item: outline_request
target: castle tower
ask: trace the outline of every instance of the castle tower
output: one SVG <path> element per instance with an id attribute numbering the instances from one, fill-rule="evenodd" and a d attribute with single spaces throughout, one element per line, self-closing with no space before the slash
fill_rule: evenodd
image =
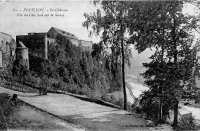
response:
<path id="1" fill-rule="evenodd" d="M 17 44 L 16 53 L 16 60 L 19 61 L 19 65 L 20 64 L 23 66 L 27 67 L 28 70 L 29 68 L 29 60 L 28 49 L 20 40 Z"/>

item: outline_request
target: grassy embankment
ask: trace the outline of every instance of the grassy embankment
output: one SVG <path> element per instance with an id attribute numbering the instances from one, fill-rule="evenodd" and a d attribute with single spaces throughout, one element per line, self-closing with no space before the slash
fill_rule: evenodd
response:
<path id="1" fill-rule="evenodd" d="M 1 93 L 0 96 L 0 109 L 4 110 L 3 111 L 3 118 L 1 114 L 0 117 L 1 117 L 0 120 L 1 124 L 0 125 L 0 130 L 5 129 L 24 130 L 58 130 L 56 129 L 63 130 L 72 130 L 71 126 L 67 125 L 64 121 L 57 118 L 48 114 L 49 113 L 41 112 L 41 111 L 26 104 L 21 101 L 18 101 L 18 105 L 17 106 L 9 105 L 8 102 L 10 97 L 9 95 L 5 93 Z"/>

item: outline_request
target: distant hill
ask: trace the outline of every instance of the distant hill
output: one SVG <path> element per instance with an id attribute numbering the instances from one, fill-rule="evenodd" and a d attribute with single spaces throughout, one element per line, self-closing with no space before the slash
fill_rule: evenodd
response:
<path id="1" fill-rule="evenodd" d="M 126 79 L 135 83 L 138 83 L 138 81 L 138 80 L 140 81 L 139 84 L 141 82 L 143 82 L 143 78 L 140 75 L 140 73 L 142 73 L 146 70 L 145 66 L 144 68 L 142 63 L 146 63 L 150 62 L 149 56 L 150 57 L 152 55 L 152 51 L 148 49 L 149 50 L 146 50 L 143 52 L 139 54 L 138 53 L 135 49 L 132 49 L 132 53 L 131 64 L 130 68 L 128 67 L 126 67 Z"/>

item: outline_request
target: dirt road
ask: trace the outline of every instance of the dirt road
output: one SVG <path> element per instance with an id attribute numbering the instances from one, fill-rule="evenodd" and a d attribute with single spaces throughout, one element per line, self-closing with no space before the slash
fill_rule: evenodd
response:
<path id="1" fill-rule="evenodd" d="M 52 114 L 59 117 L 72 124 L 84 127 L 86 130 L 105 131 L 103 130 L 109 131 L 140 130 L 149 130 L 149 126 L 148 128 L 149 122 L 144 119 L 139 117 L 135 114 L 132 114 L 126 111 L 113 108 L 97 104 L 92 102 L 84 101 L 68 95 L 60 94 L 54 94 L 48 93 L 48 95 L 42 96 L 35 95 L 30 93 L 30 97 L 27 93 L 25 94 L 19 93 L 15 91 L 14 93 L 19 94 L 19 99 L 23 101 L 32 105 L 37 108 Z M 0 92 L 7 92 L 11 94 L 14 92 L 1 87 L 0 88 Z M 28 115 L 29 114 L 25 114 L 24 116 Z"/>

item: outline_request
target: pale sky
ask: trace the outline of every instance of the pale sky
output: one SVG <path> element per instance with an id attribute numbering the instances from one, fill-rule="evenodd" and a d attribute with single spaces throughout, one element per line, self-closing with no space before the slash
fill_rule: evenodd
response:
<path id="1" fill-rule="evenodd" d="M 33 0 L 35 1 L 29 0 L 0 0 L 0 32 L 3 32 L 12 35 L 15 40 L 16 35 L 21 35 L 26 34 L 30 32 L 46 32 L 52 27 L 56 27 L 58 28 L 74 34 L 75 35 L 80 39 L 86 40 L 90 40 L 96 43 L 99 39 L 98 38 L 94 36 L 93 38 L 89 37 L 88 36 L 88 32 L 86 28 L 83 28 L 82 23 L 85 19 L 84 20 L 83 14 L 86 13 L 93 12 L 95 8 L 93 6 L 90 2 L 90 0 L 41 0 L 43 1 L 37 0 Z M 25 8 L 45 8 L 43 9 L 48 10 L 51 8 L 57 8 L 66 9 L 69 11 L 65 12 L 61 12 L 64 13 L 65 17 L 29 17 L 31 16 L 25 17 L 26 16 L 21 17 L 17 16 L 17 13 L 29 13 L 29 14 L 33 13 L 37 15 L 39 13 L 37 12 L 32 12 L 34 11 L 28 12 L 21 12 L 18 10 L 23 10 Z M 189 6 L 185 6 L 184 10 L 182 10 L 186 13 L 192 14 L 196 14 L 194 8 L 194 7 Z M 53 13 L 48 11 L 44 12 L 38 12 L 41 13 Z M 18 11 L 13 13 L 13 9 L 17 9 Z M 59 14 L 59 12 L 56 13 Z"/>
<path id="2" fill-rule="evenodd" d="M 88 37 L 88 32 L 86 28 L 83 28 L 82 23 L 85 20 L 83 16 L 83 13 L 88 13 L 93 11 L 94 7 L 90 4 L 89 0 L 72 0 L 46 0 L 42 2 L 37 0 L 38 1 L 31 1 L 22 0 L 18 1 L 6 1 L 2 3 L 0 3 L 0 32 L 3 32 L 12 35 L 15 40 L 16 35 L 21 35 L 26 34 L 30 32 L 46 32 L 52 27 L 56 27 L 60 29 L 64 30 L 75 35 L 80 39 L 87 40 L 95 41 L 99 40 L 96 37 L 92 38 Z M 24 17 L 17 16 L 17 13 L 29 13 L 29 14 L 33 13 L 37 15 L 39 13 L 37 12 L 32 12 L 34 11 L 28 12 L 20 12 L 19 10 L 24 10 L 24 8 L 44 8 L 45 12 L 38 12 L 43 14 L 48 13 L 52 13 L 56 14 L 54 12 L 46 11 L 53 7 L 53 9 L 58 8 L 68 10 L 67 12 L 63 12 L 60 14 L 62 14 L 66 15 L 64 17 L 58 16 L 60 17 L 40 17 L 36 16 L 34 17 L 26 16 L 22 16 Z M 13 13 L 13 9 L 17 9 L 18 11 Z M 55 12 L 59 15 L 60 13 L 61 12 Z"/>

